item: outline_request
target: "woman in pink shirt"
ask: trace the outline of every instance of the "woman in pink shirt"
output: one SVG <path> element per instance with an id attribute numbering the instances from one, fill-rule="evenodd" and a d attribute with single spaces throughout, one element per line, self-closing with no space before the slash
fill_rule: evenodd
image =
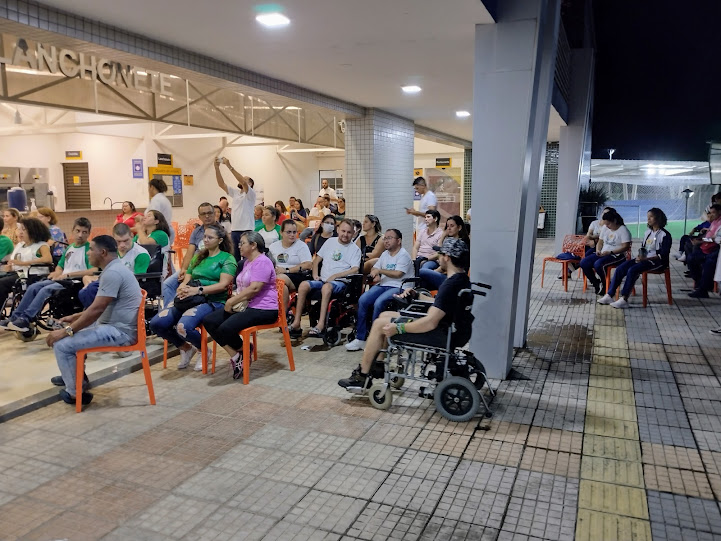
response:
<path id="1" fill-rule="evenodd" d="M 241 236 L 239 247 L 241 255 L 245 260 L 243 268 L 236 279 L 237 293 L 226 301 L 224 308 L 215 311 L 204 318 L 203 324 L 212 338 L 229 353 L 234 380 L 242 377 L 242 353 L 243 343 L 239 333 L 248 327 L 274 323 L 278 317 L 278 298 L 276 284 L 275 264 L 261 235 L 256 232 L 246 232 Z"/>

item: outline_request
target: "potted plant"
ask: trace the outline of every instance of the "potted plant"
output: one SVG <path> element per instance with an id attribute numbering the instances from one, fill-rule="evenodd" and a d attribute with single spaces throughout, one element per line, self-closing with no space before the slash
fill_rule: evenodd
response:
<path id="1" fill-rule="evenodd" d="M 589 182 L 588 187 L 581 187 L 579 194 L 578 216 L 580 217 L 583 229 L 581 233 L 585 233 L 590 225 L 590 223 L 596 219 L 599 211 L 605 204 L 608 198 L 605 188 L 599 184 L 593 184 Z"/>

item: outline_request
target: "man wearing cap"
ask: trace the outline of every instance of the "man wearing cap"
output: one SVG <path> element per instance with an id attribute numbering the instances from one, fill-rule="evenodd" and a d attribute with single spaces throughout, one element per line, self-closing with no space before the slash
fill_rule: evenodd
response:
<path id="1" fill-rule="evenodd" d="M 374 321 L 366 343 L 361 365 L 354 370 L 349 378 L 340 380 L 338 384 L 350 391 L 360 388 L 368 388 L 371 383 L 370 370 L 387 337 L 395 337 L 394 342 L 406 342 L 420 345 L 445 346 L 449 327 L 455 323 L 455 330 L 452 340 L 452 347 L 462 346 L 470 339 L 472 318 L 467 313 L 468 302 L 473 302 L 469 295 L 460 300 L 458 295 L 461 290 L 470 288 L 470 280 L 467 274 L 470 262 L 469 247 L 462 239 L 446 238 L 439 252 L 438 263 L 445 269 L 448 277 L 443 283 L 434 300 L 426 315 L 418 319 L 405 323 L 394 323 L 400 314 L 396 312 L 384 312 Z M 412 298 L 412 294 L 398 296 Z"/>

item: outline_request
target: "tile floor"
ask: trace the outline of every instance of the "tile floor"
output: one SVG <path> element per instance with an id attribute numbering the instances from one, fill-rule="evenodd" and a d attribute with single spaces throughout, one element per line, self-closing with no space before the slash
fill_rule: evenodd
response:
<path id="1" fill-rule="evenodd" d="M 691 300 L 682 291 L 690 286 L 679 264 L 673 263 L 674 306 L 667 306 L 660 277 L 650 278 L 650 306 L 643 310 L 637 297 L 626 312 L 595 304 L 593 293 L 583 293 L 575 275 L 566 294 L 552 267 L 544 290 L 540 288 L 540 262 L 553 249 L 550 241 L 538 241 L 528 348 L 517 351 L 513 365 L 519 377 L 499 383 L 493 418 L 458 424 L 446 422 L 411 386 L 398 393 L 389 412 L 374 410 L 365 399 L 349 396 L 335 384 L 356 364 L 358 356 L 339 348 L 307 352 L 295 347 L 297 372 L 289 372 L 275 332 L 260 336 L 260 362 L 254 365 L 249 387 L 230 379 L 224 365 L 212 376 L 153 366 L 158 406 L 149 406 L 141 373 L 134 373 L 95 388 L 95 402 L 81 414 L 58 402 L 0 425 L 0 539 L 214 540 L 237 539 L 292 540 L 398 540 L 721 539 L 721 339 L 707 332 L 721 323 L 721 299 Z"/>

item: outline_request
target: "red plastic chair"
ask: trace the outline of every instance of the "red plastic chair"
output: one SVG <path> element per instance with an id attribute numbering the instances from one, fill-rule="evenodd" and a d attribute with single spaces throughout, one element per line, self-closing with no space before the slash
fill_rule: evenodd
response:
<path id="1" fill-rule="evenodd" d="M 585 254 L 585 236 L 579 235 L 565 235 L 562 245 L 562 252 L 568 252 L 583 258 Z M 545 268 L 547 262 L 556 262 L 562 264 L 562 276 L 564 289 L 567 293 L 568 289 L 568 265 L 574 261 L 569 260 L 559 259 L 555 257 L 547 257 L 543 259 L 542 268 L 542 276 L 541 287 L 544 288 Z M 585 281 L 584 283 L 584 292 L 585 290 Z"/>
<path id="2" fill-rule="evenodd" d="M 142 290 L 142 296 L 138 312 L 137 329 L 137 340 L 136 344 L 125 346 L 110 346 L 84 349 L 76 352 L 76 412 L 82 412 L 82 388 L 85 363 L 85 356 L 90 353 L 105 352 L 126 352 L 139 351 L 141 355 L 141 360 L 146 384 L 148 389 L 150 404 L 154 405 L 156 404 L 146 346 L 145 309 L 145 303 L 147 294 L 146 290 Z"/>
<path id="3" fill-rule="evenodd" d="M 665 270 L 649 271 L 643 272 L 641 276 L 642 280 L 642 293 L 643 307 L 646 308 L 647 306 L 647 290 L 648 274 L 665 275 L 665 283 L 667 292 L 668 304 L 671 305 L 673 304 L 672 294 L 670 273 L 670 269 L 666 268 Z"/>
<path id="4" fill-rule="evenodd" d="M 279 311 L 278 320 L 272 324 L 249 327 L 241 331 L 240 334 L 243 341 L 243 384 L 249 384 L 249 374 L 251 362 L 250 357 L 250 340 L 252 335 L 253 345 L 253 360 L 257 360 L 257 354 L 258 350 L 256 332 L 263 330 L 277 328 L 281 328 L 289 363 L 290 371 L 295 370 L 291 341 L 288 329 L 285 312 L 282 308 L 283 304 L 283 292 L 284 284 L 283 280 L 276 279 L 276 283 L 278 298 Z"/>

